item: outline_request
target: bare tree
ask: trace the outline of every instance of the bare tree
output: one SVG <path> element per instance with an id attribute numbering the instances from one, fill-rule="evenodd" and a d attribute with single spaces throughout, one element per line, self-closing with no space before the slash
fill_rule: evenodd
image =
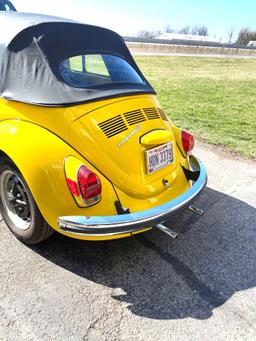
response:
<path id="1" fill-rule="evenodd" d="M 204 36 L 208 36 L 208 28 L 204 25 L 200 26 L 199 25 L 198 31 L 198 35 Z"/>
<path id="2" fill-rule="evenodd" d="M 167 26 L 166 24 L 166 28 L 165 26 L 164 31 L 167 33 L 175 33 L 175 30 L 176 29 L 172 28 L 172 26 L 168 24 Z"/>
<path id="3" fill-rule="evenodd" d="M 194 26 L 193 28 L 192 26 L 191 33 L 191 34 L 196 35 L 198 34 L 198 26 Z"/>
<path id="4" fill-rule="evenodd" d="M 138 30 L 137 37 L 142 38 L 148 39 L 150 38 L 154 38 L 154 32 L 146 30 L 140 30 L 139 32 Z"/>
<path id="5" fill-rule="evenodd" d="M 194 35 L 208 36 L 208 28 L 204 25 L 202 25 L 200 26 L 197 25 L 195 26 L 191 29 L 191 33 Z"/>
<path id="6" fill-rule="evenodd" d="M 137 32 L 137 37 L 147 39 L 151 39 L 161 35 L 162 32 L 159 30 L 155 31 L 141 30 Z"/>
<path id="7" fill-rule="evenodd" d="M 162 31 L 160 30 L 156 30 L 152 33 L 154 34 L 154 38 L 157 37 L 159 37 L 162 33 Z"/>
<path id="8" fill-rule="evenodd" d="M 191 28 L 189 25 L 187 25 L 183 27 L 179 30 L 174 29 L 171 25 L 168 24 L 164 29 L 164 32 L 169 33 L 177 33 L 175 32 L 182 34 L 190 34 L 197 35 L 208 36 L 208 28 L 204 25 L 197 25 Z"/>
<path id="9" fill-rule="evenodd" d="M 228 30 L 227 35 L 228 33 L 228 44 L 231 44 L 233 37 L 234 37 L 235 29 L 236 28 L 232 27 Z"/>
<path id="10" fill-rule="evenodd" d="M 241 28 L 238 34 L 238 37 L 236 43 L 240 45 L 246 45 L 250 42 L 248 41 L 256 41 L 256 31 L 251 31 L 248 27 L 244 27 L 242 28 Z"/>
<path id="11" fill-rule="evenodd" d="M 185 34 L 187 35 L 190 34 L 191 29 L 189 25 L 188 25 L 186 26 L 185 26 L 178 31 L 178 33 Z"/>

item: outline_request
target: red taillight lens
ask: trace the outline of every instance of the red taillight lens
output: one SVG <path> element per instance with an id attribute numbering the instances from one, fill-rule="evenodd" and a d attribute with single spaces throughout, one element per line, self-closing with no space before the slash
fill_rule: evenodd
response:
<path id="1" fill-rule="evenodd" d="M 98 176 L 93 172 L 86 167 L 85 166 L 81 166 L 78 171 L 77 176 L 77 181 L 81 195 L 85 201 L 92 199 L 99 200 L 99 197 L 102 191 L 102 188 L 100 180 Z"/>
<path id="2" fill-rule="evenodd" d="M 183 147 L 186 153 L 187 153 L 191 152 L 194 147 L 194 143 L 195 144 L 193 135 L 189 133 L 186 131 L 182 131 L 181 135 Z"/>
<path id="3" fill-rule="evenodd" d="M 68 178 L 66 178 L 66 181 L 71 192 L 74 196 L 79 196 L 79 192 L 78 190 L 77 183 L 74 181 Z"/>

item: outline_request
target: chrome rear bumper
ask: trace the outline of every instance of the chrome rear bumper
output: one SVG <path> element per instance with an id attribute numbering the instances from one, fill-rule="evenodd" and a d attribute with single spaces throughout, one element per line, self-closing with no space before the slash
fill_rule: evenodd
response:
<path id="1" fill-rule="evenodd" d="M 88 217 L 84 216 L 76 216 L 58 217 L 58 224 L 61 230 L 75 235 L 104 237 L 105 236 L 112 236 L 136 232 L 152 227 L 157 224 L 164 222 L 177 213 L 191 205 L 191 203 L 200 193 L 206 185 L 207 181 L 207 177 L 206 170 L 203 164 L 193 156 L 190 156 L 190 163 L 193 170 L 197 172 L 198 176 L 197 180 L 194 182 L 192 187 L 179 196 L 159 206 L 146 210 L 138 212 L 120 215 L 108 216 L 92 216 Z"/>

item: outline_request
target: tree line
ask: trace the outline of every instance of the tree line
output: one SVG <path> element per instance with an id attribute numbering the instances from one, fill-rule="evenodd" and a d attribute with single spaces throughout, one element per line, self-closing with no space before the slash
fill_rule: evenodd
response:
<path id="1" fill-rule="evenodd" d="M 189 34 L 195 35 L 208 36 L 208 28 L 204 25 L 200 25 L 202 26 L 197 25 L 193 27 L 189 26 L 190 25 L 185 26 L 179 30 L 175 30 L 171 25 L 167 25 L 164 30 L 165 33 L 177 33 L 190 35 Z M 154 38 L 161 35 L 163 32 L 160 30 L 153 31 L 145 30 L 141 30 L 137 32 L 137 37 L 144 38 Z"/>
<path id="2" fill-rule="evenodd" d="M 249 27 L 245 27 L 240 29 L 236 43 L 240 45 L 246 45 L 251 41 L 256 41 L 256 31 L 254 31 L 248 28 Z"/>
<path id="3" fill-rule="evenodd" d="M 209 36 L 209 31 L 206 25 L 201 25 L 191 26 L 187 25 L 178 30 L 174 29 L 171 25 L 167 25 L 163 31 L 159 30 L 152 31 L 146 30 L 142 30 L 138 31 L 137 36 L 144 39 L 155 38 L 159 36 L 163 33 L 177 33 L 189 35 Z M 227 31 L 228 40 L 228 44 L 235 43 L 241 45 L 247 45 L 251 41 L 256 41 L 256 31 L 252 30 L 247 27 L 242 27 L 239 31 L 235 40 L 234 38 L 236 29 L 232 28 Z"/>

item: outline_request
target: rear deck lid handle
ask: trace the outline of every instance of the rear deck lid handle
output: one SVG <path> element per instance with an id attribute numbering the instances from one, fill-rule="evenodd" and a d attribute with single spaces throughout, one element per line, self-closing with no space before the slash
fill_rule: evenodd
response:
<path id="1" fill-rule="evenodd" d="M 158 130 L 154 130 L 147 133 L 141 137 L 140 142 L 143 146 L 154 146 L 164 144 L 173 141 L 173 136 L 171 132 L 170 131 L 157 129 Z"/>

